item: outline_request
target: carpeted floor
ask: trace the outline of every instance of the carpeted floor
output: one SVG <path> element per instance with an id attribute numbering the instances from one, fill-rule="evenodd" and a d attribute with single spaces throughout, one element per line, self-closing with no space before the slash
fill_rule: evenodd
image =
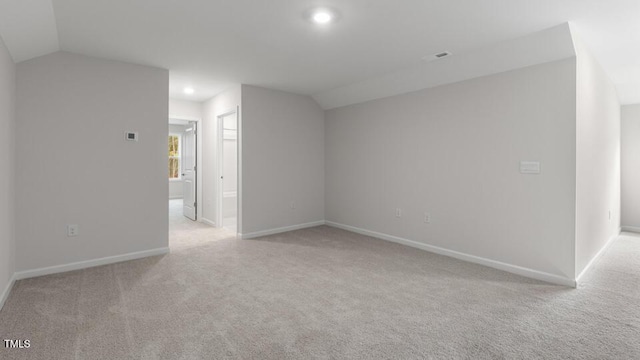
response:
<path id="1" fill-rule="evenodd" d="M 640 235 L 622 234 L 577 290 L 546 284 L 507 273 L 324 226 L 251 240 L 238 240 L 220 230 L 172 217 L 172 254 L 17 282 L 4 309 L 0 313 L 0 336 L 4 339 L 31 339 L 31 348 L 23 350 L 0 349 L 0 358 L 49 359 L 307 359 L 312 358 L 391 359 L 429 358 L 436 359 L 640 359 Z"/>

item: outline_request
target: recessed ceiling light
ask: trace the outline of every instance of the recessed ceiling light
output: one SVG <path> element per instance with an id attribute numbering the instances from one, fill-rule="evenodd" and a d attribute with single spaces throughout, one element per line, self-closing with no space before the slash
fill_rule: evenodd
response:
<path id="1" fill-rule="evenodd" d="M 320 24 L 325 24 L 330 22 L 334 18 L 333 17 L 329 12 L 325 11 L 318 11 L 314 13 L 312 18 L 315 23 Z"/>
<path id="2" fill-rule="evenodd" d="M 188 95 L 194 94 L 195 90 L 193 88 L 187 87 L 188 88 L 184 88 L 184 93 Z"/>
<path id="3" fill-rule="evenodd" d="M 331 23 L 335 21 L 337 17 L 337 13 L 331 9 L 325 8 L 316 8 L 310 10 L 307 14 L 309 20 L 314 23 L 319 25 L 323 25 Z"/>

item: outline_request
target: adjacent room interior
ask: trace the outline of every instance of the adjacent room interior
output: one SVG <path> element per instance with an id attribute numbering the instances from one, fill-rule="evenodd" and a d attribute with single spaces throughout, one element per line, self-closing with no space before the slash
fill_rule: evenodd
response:
<path id="1" fill-rule="evenodd" d="M 216 140 L 218 147 L 217 156 L 219 179 L 217 199 L 219 208 L 218 211 L 219 216 L 218 221 L 221 227 L 237 234 L 238 214 L 238 131 L 237 110 L 232 110 L 231 112 L 217 116 L 218 136 Z"/>
<path id="2" fill-rule="evenodd" d="M 211 226 L 205 223 L 194 223 L 198 220 L 197 203 L 197 184 L 198 180 L 197 171 L 197 127 L 198 121 L 185 120 L 170 118 L 169 123 L 168 150 L 169 211 L 169 219 L 170 247 L 183 243 L 185 238 L 184 233 L 195 228 L 210 228 Z"/>
<path id="3" fill-rule="evenodd" d="M 414 0 L 399 2 L 276 1 L 262 4 L 247 0 L 123 2 L 39 0 L 0 3 L 0 212 L 0 335 L 5 341 L 0 358 L 50 359 L 377 358 L 491 359 L 496 358 L 640 358 L 640 165 L 640 3 L 633 1 L 491 1 L 460 4 Z"/>
<path id="4" fill-rule="evenodd" d="M 237 214 L 238 163 L 237 106 L 229 106 L 222 114 L 214 101 L 220 98 L 214 97 L 210 102 L 211 108 L 207 107 L 207 122 L 203 121 L 203 113 L 206 103 L 173 98 L 169 100 L 168 156 L 169 207 L 169 248 L 173 249 L 185 246 L 196 246 L 222 238 L 237 236 L 238 212 Z"/>

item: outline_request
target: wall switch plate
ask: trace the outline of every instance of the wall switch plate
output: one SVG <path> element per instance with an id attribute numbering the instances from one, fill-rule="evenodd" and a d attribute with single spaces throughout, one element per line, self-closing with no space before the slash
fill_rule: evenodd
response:
<path id="1" fill-rule="evenodd" d="M 400 218 L 402 214 L 402 212 L 400 208 L 396 208 L 395 212 L 395 216 L 398 218 Z"/>
<path id="2" fill-rule="evenodd" d="M 291 202 L 290 203 L 290 209 L 295 209 L 296 207 L 295 202 L 293 201 Z"/>
<path id="3" fill-rule="evenodd" d="M 521 161 L 520 164 L 520 173 L 525 174 L 540 174 L 541 170 L 541 166 L 539 161 Z"/>
<path id="4" fill-rule="evenodd" d="M 429 224 L 431 223 L 431 217 L 430 213 L 424 213 L 424 220 L 423 218 L 424 223 Z"/>
<path id="5" fill-rule="evenodd" d="M 79 225 L 75 224 L 70 224 L 72 225 L 67 225 L 67 229 L 68 237 L 74 237 L 79 235 Z"/>

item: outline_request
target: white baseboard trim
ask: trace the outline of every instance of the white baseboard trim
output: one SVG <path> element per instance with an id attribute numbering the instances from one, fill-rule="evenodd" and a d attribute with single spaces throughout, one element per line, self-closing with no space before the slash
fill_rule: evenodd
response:
<path id="1" fill-rule="evenodd" d="M 216 227 L 216 223 L 215 222 L 210 220 L 203 217 L 200 217 L 199 220 L 201 222 L 207 224 L 211 226 Z"/>
<path id="2" fill-rule="evenodd" d="M 455 258 L 461 260 L 482 265 L 523 276 L 555 284 L 571 287 L 576 287 L 576 281 L 572 279 L 540 271 L 485 258 L 459 252 L 436 246 L 426 244 L 415 241 L 402 238 L 395 236 L 377 232 L 329 221 L 326 221 L 326 225 L 361 234 L 393 242 L 438 254 Z"/>
<path id="3" fill-rule="evenodd" d="M 104 265 L 126 261 L 167 254 L 170 252 L 169 247 L 155 249 L 113 256 L 61 265 L 16 272 L 14 276 L 15 280 L 19 280 L 41 276 L 77 270 Z"/>
<path id="4" fill-rule="evenodd" d="M 0 296 L 0 309 L 1 311 L 5 303 L 8 298 L 16 279 L 16 274 L 14 273 L 9 280 L 9 281 L 5 288 Z"/>
<path id="5" fill-rule="evenodd" d="M 622 226 L 621 229 L 621 231 L 628 232 L 640 233 L 640 227 L 628 226 Z"/>
<path id="6" fill-rule="evenodd" d="M 576 278 L 576 284 L 579 284 L 584 275 L 589 271 L 592 267 L 600 258 L 615 241 L 617 240 L 620 233 L 624 228 L 619 228 L 617 234 L 611 237 L 605 244 L 598 252 L 589 262 L 581 272 Z"/>
<path id="7" fill-rule="evenodd" d="M 286 232 L 308 228 L 313 227 L 324 225 L 326 221 L 322 220 L 318 221 L 306 223 L 290 226 L 271 229 L 249 233 L 243 234 L 239 234 L 240 239 L 248 239 L 265 236 Z"/>
<path id="8" fill-rule="evenodd" d="M 171 196 L 170 195 L 169 200 L 182 199 L 183 199 L 183 196 Z"/>

